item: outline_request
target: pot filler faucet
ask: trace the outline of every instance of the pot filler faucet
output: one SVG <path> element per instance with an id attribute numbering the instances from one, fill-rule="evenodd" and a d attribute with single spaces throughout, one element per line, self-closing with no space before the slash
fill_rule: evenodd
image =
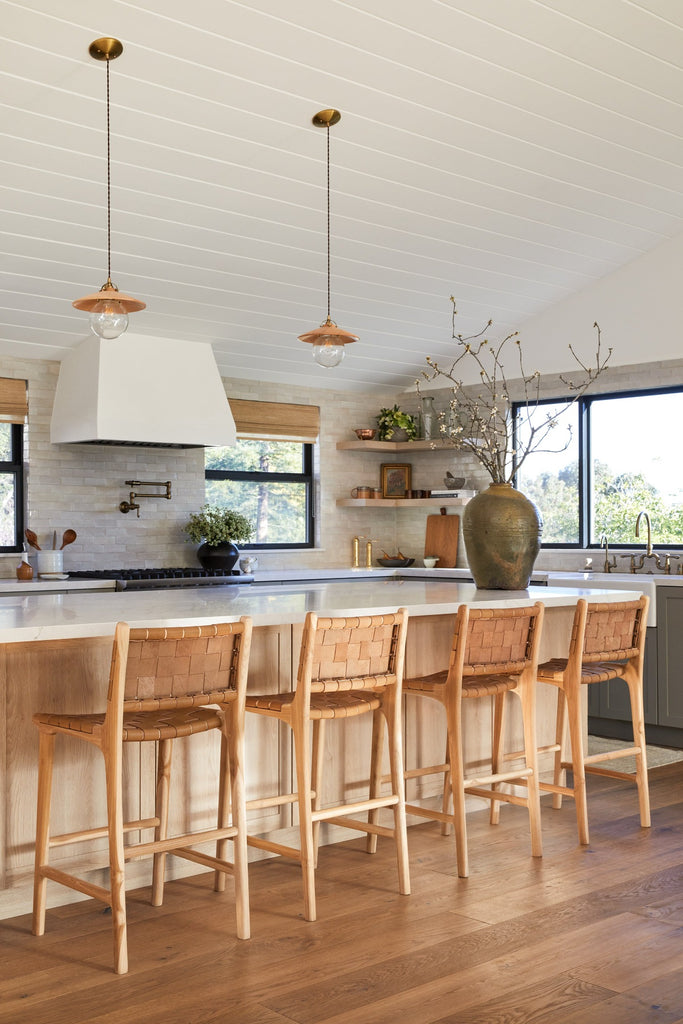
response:
<path id="1" fill-rule="evenodd" d="M 129 480 L 124 483 L 131 488 L 143 486 L 146 487 L 161 487 L 165 488 L 165 493 L 157 493 L 153 494 L 138 492 L 131 490 L 129 496 L 129 501 L 122 501 L 119 505 L 119 510 L 123 513 L 127 513 L 135 509 L 138 519 L 140 516 L 140 504 L 135 502 L 135 498 L 162 498 L 171 499 L 171 481 L 159 482 L 155 482 L 135 480 Z"/>

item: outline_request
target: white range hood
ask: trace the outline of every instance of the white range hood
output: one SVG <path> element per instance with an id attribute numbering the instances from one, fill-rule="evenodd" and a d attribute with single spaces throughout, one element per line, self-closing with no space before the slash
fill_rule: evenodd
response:
<path id="1" fill-rule="evenodd" d="M 52 443 L 76 443 L 185 448 L 235 445 L 235 424 L 210 344 L 181 341 L 126 333 L 118 339 L 87 338 L 65 357 L 61 365 L 52 415 L 50 439 Z"/>

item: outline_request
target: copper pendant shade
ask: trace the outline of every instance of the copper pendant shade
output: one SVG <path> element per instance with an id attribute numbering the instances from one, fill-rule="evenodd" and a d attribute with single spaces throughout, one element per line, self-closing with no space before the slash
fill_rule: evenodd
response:
<path id="1" fill-rule="evenodd" d="M 111 170 L 110 147 L 110 104 L 109 63 L 123 53 L 123 47 L 120 41 L 112 37 L 103 37 L 91 42 L 89 52 L 93 59 L 106 62 L 107 75 L 106 84 L 107 146 L 107 279 L 98 292 L 86 296 L 72 302 L 73 307 L 90 313 L 90 327 L 94 334 L 102 338 L 113 339 L 120 336 L 128 327 L 128 313 L 139 311 L 145 308 L 145 303 L 121 292 L 111 281 Z"/>
<path id="2" fill-rule="evenodd" d="M 327 128 L 327 317 L 324 323 L 318 327 L 300 335 L 298 340 L 313 345 L 313 357 L 319 365 L 329 368 L 338 365 L 344 357 L 344 346 L 359 340 L 358 336 L 337 326 L 330 316 L 330 151 L 329 128 L 341 119 L 341 113 L 333 108 L 319 111 L 312 119 L 314 126 Z"/>

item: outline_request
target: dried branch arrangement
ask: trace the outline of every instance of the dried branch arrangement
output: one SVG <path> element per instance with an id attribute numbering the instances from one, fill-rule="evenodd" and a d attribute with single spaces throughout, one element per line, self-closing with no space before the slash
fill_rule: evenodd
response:
<path id="1" fill-rule="evenodd" d="M 458 344 L 459 351 L 449 368 L 444 368 L 427 356 L 428 370 L 422 372 L 423 379 L 430 382 L 439 379 L 449 382 L 451 393 L 448 411 L 439 413 L 441 438 L 452 442 L 454 447 L 471 451 L 489 474 L 493 483 L 509 483 L 528 456 L 534 452 L 562 452 L 571 442 L 571 427 L 567 428 L 566 440 L 557 447 L 544 446 L 561 418 L 598 378 L 607 367 L 612 351 L 602 354 L 600 326 L 593 324 L 597 334 L 597 345 L 592 364 L 583 363 L 570 344 L 569 349 L 582 375 L 577 379 L 559 376 L 571 395 L 558 412 L 543 414 L 540 393 L 540 371 L 526 372 L 519 332 L 515 331 L 493 343 L 484 336 L 492 324 L 491 319 L 476 335 L 464 336 L 456 331 L 456 300 L 452 297 L 452 336 Z M 513 344 L 515 348 L 515 381 L 521 388 L 520 402 L 524 409 L 521 426 L 526 439 L 516 444 L 511 413 L 512 402 L 508 380 L 512 379 L 510 369 L 506 371 L 504 359 Z M 459 375 L 459 367 L 473 359 L 479 371 L 480 385 L 465 385 Z M 421 381 L 415 384 L 419 395 Z"/>

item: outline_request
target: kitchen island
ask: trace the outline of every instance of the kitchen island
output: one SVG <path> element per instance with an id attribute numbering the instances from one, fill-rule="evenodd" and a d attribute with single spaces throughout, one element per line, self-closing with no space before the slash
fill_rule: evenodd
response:
<path id="1" fill-rule="evenodd" d="M 244 614 L 252 615 L 255 626 L 248 685 L 252 691 L 284 691 L 294 686 L 302 624 L 309 609 L 323 615 L 370 614 L 406 607 L 410 614 L 406 668 L 408 674 L 436 671 L 447 664 L 455 611 L 460 602 L 482 607 L 530 604 L 540 599 L 546 606 L 541 658 L 560 654 L 566 649 L 574 606 L 581 593 L 612 602 L 625 596 L 614 590 L 533 587 L 523 592 L 479 591 L 471 583 L 388 577 L 331 583 L 236 586 L 133 592 L 83 592 L 0 596 L 0 694 L 4 722 L 0 737 L 0 918 L 30 910 L 38 744 L 31 718 L 33 711 L 67 710 L 82 712 L 103 708 L 115 622 L 125 620 L 132 626 L 167 626 L 235 619 Z M 54 783 L 54 831 L 102 823 L 104 783 L 97 751 L 64 741 L 58 744 Z M 217 736 L 206 736 L 206 743 L 178 741 L 174 767 L 174 792 L 178 798 L 171 811 L 171 827 L 199 829 L 212 812 L 218 750 Z M 289 788 L 292 765 L 289 737 L 273 720 L 247 715 L 247 799 Z M 342 787 L 347 798 L 367 787 L 367 721 L 347 722 L 342 741 L 328 729 L 323 803 L 334 798 Z M 151 816 L 154 796 L 154 745 L 132 745 L 125 758 L 125 786 L 130 818 Z M 406 745 L 411 761 L 442 758 L 445 732 L 438 708 L 417 710 L 409 702 L 406 715 Z M 250 830 L 287 843 L 294 839 L 290 807 L 250 811 Z M 490 719 L 477 708 L 467 721 L 466 758 L 470 764 L 487 759 Z M 539 687 L 539 741 L 548 743 L 554 732 L 553 688 Z M 191 775 L 193 793 L 202 792 L 189 822 L 182 799 L 183 780 Z M 147 862 L 128 865 L 129 887 L 148 883 L 149 868 Z M 411 801 L 434 799 L 438 788 L 435 781 L 422 780 Z M 81 897 L 60 887 L 49 887 L 49 900 L 63 902 Z M 510 746 L 519 750 L 519 721 L 509 714 Z M 169 871 L 180 874 L 197 868 L 172 859 Z M 348 833 L 330 827 L 322 841 L 348 838 Z M 87 854 L 90 863 L 101 863 L 99 840 Z M 78 779 L 78 801 L 74 801 L 74 778 Z"/>

